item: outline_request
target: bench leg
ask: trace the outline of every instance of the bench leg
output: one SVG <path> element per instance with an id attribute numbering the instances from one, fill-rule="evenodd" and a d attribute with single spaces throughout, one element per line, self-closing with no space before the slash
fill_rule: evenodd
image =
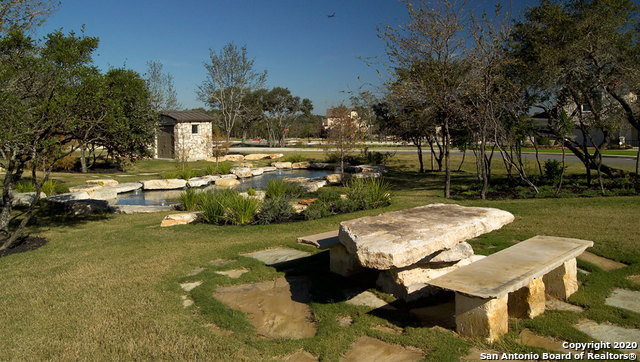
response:
<path id="1" fill-rule="evenodd" d="M 349 253 L 343 245 L 339 243 L 334 246 L 330 248 L 330 271 L 345 277 L 349 277 L 364 271 L 364 269 L 360 264 L 356 256 Z"/>
<path id="2" fill-rule="evenodd" d="M 520 318 L 533 318 L 545 312 L 545 287 L 542 277 L 532 280 L 528 285 L 520 289 L 509 294 L 508 299 L 508 312 L 510 316 Z"/>
<path id="3" fill-rule="evenodd" d="M 501 298 L 487 299 L 471 297 L 456 293 L 455 300 L 455 311 L 456 330 L 461 336 L 476 337 L 485 337 L 489 343 L 496 341 L 499 337 L 508 332 L 508 322 L 507 295 Z"/>
<path id="4" fill-rule="evenodd" d="M 546 293 L 555 297 L 566 300 L 571 295 L 578 290 L 577 275 L 577 264 L 575 258 L 565 262 L 559 267 L 550 272 L 543 277 L 544 285 L 545 283 Z"/>

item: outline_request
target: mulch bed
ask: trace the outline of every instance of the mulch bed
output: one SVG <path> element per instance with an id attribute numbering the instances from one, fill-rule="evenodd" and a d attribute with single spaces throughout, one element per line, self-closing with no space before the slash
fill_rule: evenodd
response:
<path id="1" fill-rule="evenodd" d="M 45 238 L 41 237 L 27 236 L 22 238 L 18 244 L 11 248 L 0 251 L 0 257 L 2 257 L 10 255 L 24 252 L 34 250 L 46 244 L 49 241 Z"/>

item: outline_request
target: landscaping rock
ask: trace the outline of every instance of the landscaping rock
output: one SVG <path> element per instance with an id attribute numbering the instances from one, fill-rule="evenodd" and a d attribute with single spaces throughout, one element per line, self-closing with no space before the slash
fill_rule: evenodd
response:
<path id="1" fill-rule="evenodd" d="M 312 254 L 310 253 L 294 249 L 286 248 L 273 248 L 239 255 L 256 259 L 268 265 L 277 264 L 310 256 Z"/>
<path id="2" fill-rule="evenodd" d="M 251 169 L 251 172 L 252 176 L 257 176 L 262 175 L 264 171 L 263 170 L 262 168 L 257 168 L 255 169 Z"/>
<path id="3" fill-rule="evenodd" d="M 597 266 L 605 271 L 610 271 L 622 268 L 628 265 L 612 260 L 599 256 L 587 251 L 586 251 L 577 258 L 581 260 Z"/>
<path id="4" fill-rule="evenodd" d="M 117 199 L 117 192 L 115 188 L 109 186 L 105 186 L 95 191 L 89 192 L 90 197 L 91 199 L 100 200 L 113 200 Z"/>
<path id="5" fill-rule="evenodd" d="M 606 298 L 605 303 L 607 305 L 624 309 L 637 313 L 640 313 L 640 292 L 624 289 L 614 288 L 610 295 Z"/>
<path id="6" fill-rule="evenodd" d="M 326 180 L 312 180 L 314 181 L 309 181 L 301 184 L 302 188 L 307 192 L 311 193 L 312 192 L 316 192 L 319 188 L 323 187 L 327 184 Z"/>
<path id="7" fill-rule="evenodd" d="M 340 224 L 339 240 L 349 252 L 356 255 L 363 266 L 380 270 L 384 270 L 409 266 L 438 251 L 451 248 L 459 243 L 485 233 L 498 229 L 514 220 L 514 216 L 508 212 L 492 208 L 466 207 L 453 204 L 432 204 L 425 206 L 346 221 Z"/>
<path id="8" fill-rule="evenodd" d="M 242 167 L 253 168 L 254 165 L 250 162 L 243 162 L 241 163 L 240 163 L 239 167 Z"/>
<path id="9" fill-rule="evenodd" d="M 239 178 L 247 178 L 252 177 L 252 170 L 249 168 L 245 167 L 241 167 L 239 168 L 235 168 L 231 169 L 231 172 Z"/>
<path id="10" fill-rule="evenodd" d="M 107 212 L 110 210 L 110 206 L 108 202 L 104 200 L 85 199 L 87 200 L 72 200 L 65 203 L 65 208 L 68 213 L 74 215 L 89 215 L 98 212 Z"/>
<path id="11" fill-rule="evenodd" d="M 272 166 L 266 166 L 261 168 L 263 171 L 264 172 L 272 172 L 277 170 L 277 168 Z"/>
<path id="12" fill-rule="evenodd" d="M 294 353 L 283 358 L 284 361 L 291 362 L 317 362 L 319 359 L 308 352 L 303 350 L 301 350 Z"/>
<path id="13" fill-rule="evenodd" d="M 568 349 L 562 347 L 563 342 L 550 337 L 537 335 L 528 329 L 524 329 L 520 334 L 518 339 L 518 343 L 528 346 L 542 348 L 553 351 L 559 352 L 564 354 L 575 351 Z"/>
<path id="14" fill-rule="evenodd" d="M 188 292 L 192 290 L 202 284 L 202 281 L 197 281 L 195 282 L 185 283 L 181 283 L 180 286 L 185 292 Z"/>
<path id="15" fill-rule="evenodd" d="M 190 178 L 187 182 L 187 187 L 200 187 L 205 186 L 213 182 L 215 182 L 215 180 L 221 178 L 218 176 L 207 175 L 207 176 L 198 177 Z"/>
<path id="16" fill-rule="evenodd" d="M 338 173 L 336 174 L 330 174 L 325 176 L 326 181 L 331 184 L 337 184 L 342 182 L 342 175 Z"/>
<path id="17" fill-rule="evenodd" d="M 187 276 L 193 276 L 197 275 L 203 271 L 205 270 L 205 268 L 199 267 L 197 267 L 187 274 Z"/>
<path id="18" fill-rule="evenodd" d="M 139 189 L 143 187 L 142 183 L 136 182 L 132 182 L 134 183 L 121 183 L 116 186 L 112 186 L 112 189 L 116 191 L 116 193 L 124 193 L 134 191 Z"/>
<path id="19" fill-rule="evenodd" d="M 383 271 L 380 273 L 376 282 L 377 286 L 383 291 L 405 300 L 412 301 L 435 294 L 441 289 L 429 285 L 430 280 L 446 274 L 471 263 L 484 258 L 484 256 L 474 256 L 463 259 L 453 264 L 445 264 L 443 263 L 438 266 L 431 264 L 417 264 L 403 268 L 395 268 Z"/>
<path id="20" fill-rule="evenodd" d="M 381 173 L 377 172 L 372 172 L 370 173 L 357 173 L 351 174 L 351 177 L 358 178 L 376 178 L 381 177 Z"/>
<path id="21" fill-rule="evenodd" d="M 12 204 L 14 207 L 18 206 L 22 207 L 26 207 L 30 205 L 33 201 L 35 199 L 36 193 L 37 192 L 28 192 L 24 193 L 17 193 L 13 194 L 13 199 Z M 40 199 L 44 199 L 47 197 L 45 193 L 41 192 L 40 195 Z"/>
<path id="22" fill-rule="evenodd" d="M 260 201 L 262 201 L 265 199 L 266 195 L 265 191 L 256 191 L 254 195 L 250 196 L 249 196 L 248 192 L 243 192 L 239 193 L 240 195 L 241 196 L 246 199 L 246 198 L 250 197 L 256 199 Z"/>
<path id="23" fill-rule="evenodd" d="M 327 232 L 311 235 L 296 238 L 298 243 L 310 245 L 315 247 L 319 249 L 327 249 L 339 245 L 338 230 L 333 230 Z"/>
<path id="24" fill-rule="evenodd" d="M 271 338 L 297 339 L 314 337 L 316 333 L 316 328 L 311 310 L 308 304 L 310 300 L 309 283 L 305 278 L 289 278 L 281 277 L 276 280 L 250 284 L 239 285 L 227 287 L 218 287 L 214 294 L 215 298 L 226 304 L 231 308 L 239 310 L 246 314 L 249 321 L 259 334 Z"/>
<path id="25" fill-rule="evenodd" d="M 192 300 L 186 295 L 182 295 L 181 298 L 183 307 L 186 308 L 187 308 L 193 305 L 194 304 L 193 300 Z"/>
<path id="26" fill-rule="evenodd" d="M 88 184 L 86 185 L 80 185 L 69 187 L 69 192 L 85 192 L 90 193 L 97 190 L 101 189 L 103 187 L 100 185 L 95 184 L 93 185 Z"/>
<path id="27" fill-rule="evenodd" d="M 334 170 L 337 166 L 338 168 L 338 164 L 334 163 L 312 163 L 309 167 L 310 169 L 325 170 Z"/>
<path id="28" fill-rule="evenodd" d="M 474 255 L 474 252 L 470 244 L 466 242 L 462 242 L 449 249 L 443 250 L 430 255 L 421 260 L 419 263 L 445 263 L 456 262 Z"/>
<path id="29" fill-rule="evenodd" d="M 312 198 L 310 199 L 304 199 L 299 201 L 299 204 L 308 206 L 315 201 L 319 200 L 316 198 Z"/>
<path id="30" fill-rule="evenodd" d="M 608 324 L 599 324 L 591 320 L 586 319 L 581 321 L 577 324 L 574 327 L 580 331 L 592 337 L 596 341 L 603 341 L 611 343 L 627 341 L 630 342 L 636 342 L 640 341 L 640 330 L 631 328 L 624 328 L 619 326 Z M 640 353 L 640 348 L 635 349 L 623 349 L 620 351 L 627 352 Z"/>
<path id="31" fill-rule="evenodd" d="M 243 155 L 235 154 L 230 154 L 232 155 L 227 155 L 224 157 L 224 161 L 236 162 L 240 162 L 244 160 L 244 156 Z"/>
<path id="32" fill-rule="evenodd" d="M 215 271 L 214 273 L 227 276 L 228 277 L 233 279 L 237 279 L 238 278 L 244 274 L 250 271 L 249 269 L 241 268 L 240 269 L 236 269 L 221 271 Z"/>
<path id="33" fill-rule="evenodd" d="M 74 200 L 83 200 L 91 198 L 87 192 L 71 192 L 69 193 L 65 193 L 47 197 L 46 199 L 47 201 L 59 203 L 63 203 Z"/>
<path id="34" fill-rule="evenodd" d="M 180 189 L 186 187 L 188 181 L 181 179 L 159 179 L 157 180 L 149 180 L 141 181 L 143 185 L 143 189 L 148 190 L 165 190 Z"/>
<path id="35" fill-rule="evenodd" d="M 244 155 L 244 160 L 250 161 L 261 160 L 266 158 L 270 158 L 268 154 L 250 154 L 245 156 Z"/>
<path id="36" fill-rule="evenodd" d="M 120 183 L 118 181 L 111 179 L 94 179 L 92 180 L 86 180 L 86 184 L 90 185 L 109 186 L 116 186 Z"/>
<path id="37" fill-rule="evenodd" d="M 306 210 L 308 206 L 299 204 L 298 203 L 294 201 L 290 203 L 290 204 L 294 210 L 295 213 L 300 214 Z"/>
<path id="38" fill-rule="evenodd" d="M 344 355 L 341 361 L 346 362 L 357 362 L 380 361 L 391 362 L 418 361 L 424 359 L 424 355 L 420 350 L 406 348 L 399 345 L 394 345 L 366 336 L 362 336 L 352 345 L 350 350 Z"/>
<path id="39" fill-rule="evenodd" d="M 110 207 L 110 211 L 115 213 L 124 214 L 150 213 L 171 211 L 176 209 L 174 206 L 159 206 L 137 205 L 115 205 Z"/>
<path id="40" fill-rule="evenodd" d="M 187 213 L 167 215 L 162 221 L 160 227 L 168 227 L 178 225 L 183 225 L 195 222 L 199 217 L 199 213 L 192 212 L 194 213 Z"/>
<path id="41" fill-rule="evenodd" d="M 330 248 L 330 272 L 346 277 L 350 277 L 359 274 L 365 270 L 360 264 L 357 258 L 352 254 L 348 253 L 342 244 L 338 243 Z"/>
<path id="42" fill-rule="evenodd" d="M 226 174 L 224 175 L 220 175 L 219 178 L 222 179 L 237 179 L 237 176 L 233 174 Z"/>
<path id="43" fill-rule="evenodd" d="M 640 284 L 640 275 L 630 275 L 626 277 L 626 279 L 636 284 Z"/>
<path id="44" fill-rule="evenodd" d="M 292 163 L 290 162 L 275 162 L 271 164 L 272 166 L 277 168 L 278 169 L 288 169 L 292 168 Z"/>
<path id="45" fill-rule="evenodd" d="M 298 162 L 292 163 L 292 168 L 295 169 L 307 169 L 311 165 L 310 162 L 302 161 L 304 162 Z"/>
<path id="46" fill-rule="evenodd" d="M 368 291 L 364 291 L 355 295 L 350 295 L 347 292 L 347 298 L 350 298 L 345 302 L 348 304 L 358 306 L 364 306 L 376 309 L 380 308 L 391 309 L 396 309 L 383 300 L 379 298 L 374 294 Z"/>
<path id="47" fill-rule="evenodd" d="M 240 184 L 240 183 L 241 182 L 234 178 L 222 178 L 215 181 L 215 185 L 219 187 L 224 187 L 228 188 L 236 186 Z"/>
<path id="48" fill-rule="evenodd" d="M 280 153 L 281 154 L 270 154 L 268 158 L 271 159 L 278 159 L 284 157 L 284 155 Z"/>

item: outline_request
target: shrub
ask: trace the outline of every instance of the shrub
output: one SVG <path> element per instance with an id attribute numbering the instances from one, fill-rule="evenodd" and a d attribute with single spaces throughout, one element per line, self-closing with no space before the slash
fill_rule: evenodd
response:
<path id="1" fill-rule="evenodd" d="M 304 210 L 303 214 L 306 220 L 313 220 L 322 218 L 327 217 L 332 215 L 331 208 L 331 204 L 319 200 L 312 203 Z"/>
<path id="2" fill-rule="evenodd" d="M 196 210 L 200 201 L 199 196 L 195 189 L 189 187 L 184 191 L 180 193 L 179 198 L 180 202 L 185 210 L 190 211 Z"/>
<path id="3" fill-rule="evenodd" d="M 233 196 L 229 197 L 227 206 L 228 206 L 225 217 L 227 221 L 235 225 L 241 225 L 251 223 L 255 217 L 260 201 L 254 198 L 248 197 L 246 198 L 241 196 L 236 192 Z"/>
<path id="4" fill-rule="evenodd" d="M 563 172 L 566 167 L 563 168 L 561 162 L 556 160 L 546 160 L 544 164 L 544 176 L 547 181 L 552 184 L 558 183 Z"/>
<path id="5" fill-rule="evenodd" d="M 319 190 L 317 194 L 317 197 L 319 201 L 330 203 L 335 203 L 341 199 L 340 197 L 340 193 L 336 191 L 320 190 Z"/>
<path id="6" fill-rule="evenodd" d="M 347 197 L 354 202 L 358 209 L 376 208 L 386 206 L 390 204 L 390 187 L 388 183 L 381 178 L 353 178 L 347 186 Z"/>
<path id="7" fill-rule="evenodd" d="M 13 188 L 16 193 L 36 192 L 36 187 L 33 183 L 31 179 L 22 179 L 15 183 Z"/>
<path id="8" fill-rule="evenodd" d="M 45 181 L 41 189 L 42 193 L 43 192 L 48 196 L 59 194 L 66 193 L 68 192 L 68 188 L 62 183 L 51 179 L 47 179 L 49 180 Z"/>
<path id="9" fill-rule="evenodd" d="M 390 152 L 383 152 L 369 151 L 365 148 L 364 155 L 364 163 L 371 165 L 385 165 L 388 161 L 394 154 Z"/>
<path id="10" fill-rule="evenodd" d="M 285 156 L 284 161 L 287 162 L 291 162 L 293 163 L 298 162 L 302 162 L 307 161 L 307 157 L 301 154 L 293 154 Z"/>
<path id="11" fill-rule="evenodd" d="M 262 204 L 260 210 L 256 216 L 256 223 L 261 224 L 281 223 L 291 220 L 295 215 L 295 211 L 290 203 L 288 198 L 284 197 L 272 199 L 266 199 Z"/>
<path id="12" fill-rule="evenodd" d="M 346 213 L 353 212 L 358 210 L 358 204 L 352 200 L 339 198 L 332 206 L 332 211 L 335 213 Z"/>
<path id="13" fill-rule="evenodd" d="M 69 155 L 68 155 L 56 161 L 53 166 L 53 170 L 56 171 L 69 171 L 75 168 L 76 162 L 77 162 L 77 158 L 73 156 Z"/>
<path id="14" fill-rule="evenodd" d="M 220 190 L 216 192 L 209 190 L 210 191 L 202 192 L 198 197 L 199 200 L 198 205 L 198 210 L 201 211 L 203 219 L 208 223 L 217 224 L 221 224 L 226 221 L 225 216 L 228 200 L 238 194 L 237 191 L 231 190 Z"/>
<path id="15" fill-rule="evenodd" d="M 202 175 L 199 171 L 186 167 L 183 171 L 179 169 L 173 172 L 167 172 L 163 173 L 163 177 L 168 179 L 175 178 L 187 180 L 194 177 L 198 177 Z"/>
<path id="16" fill-rule="evenodd" d="M 273 199 L 283 197 L 283 196 L 292 198 L 297 197 L 303 194 L 304 192 L 301 186 L 295 183 L 284 182 L 283 180 L 279 179 L 272 179 L 267 182 L 265 193 L 267 198 Z"/>
<path id="17" fill-rule="evenodd" d="M 249 188 L 247 192 L 248 195 L 251 196 L 255 196 L 256 194 L 256 190 L 252 188 Z"/>

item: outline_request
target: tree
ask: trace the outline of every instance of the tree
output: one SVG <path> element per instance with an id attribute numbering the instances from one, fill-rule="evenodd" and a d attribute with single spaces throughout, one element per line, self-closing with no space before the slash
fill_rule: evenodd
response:
<path id="1" fill-rule="evenodd" d="M 332 122 L 329 126 L 327 139 L 325 145 L 325 151 L 330 152 L 335 151 L 340 159 L 340 165 L 341 179 L 345 182 L 345 176 L 344 172 L 345 166 L 345 158 L 348 153 L 358 150 L 362 146 L 363 132 L 357 119 L 352 118 L 350 110 L 345 105 L 340 106 L 328 109 L 327 116 Z"/>
<path id="2" fill-rule="evenodd" d="M 241 135 L 243 142 L 245 142 L 249 131 L 251 129 L 261 122 L 265 121 L 265 106 L 266 108 L 265 99 L 268 92 L 266 89 L 260 89 L 246 93 L 242 100 L 241 114 L 240 115 L 242 122 L 240 123 Z"/>
<path id="3" fill-rule="evenodd" d="M 239 49 L 232 43 L 228 43 L 218 54 L 210 49 L 210 63 L 204 63 L 208 76 L 198 88 L 197 94 L 199 99 L 212 108 L 219 110 L 221 114 L 222 126 L 229 140 L 231 132 L 239 117 L 241 111 L 243 98 L 248 93 L 262 87 L 266 79 L 266 71 L 261 73 L 254 71 L 254 60 L 247 57 L 246 45 Z"/>
<path id="4" fill-rule="evenodd" d="M 451 181 L 450 158 L 449 152 L 451 140 L 450 128 L 457 118 L 455 110 L 458 105 L 465 67 L 460 64 L 464 60 L 465 44 L 463 33 L 466 22 L 464 11 L 465 1 L 445 1 L 434 4 L 421 0 L 418 6 L 407 0 L 406 5 L 409 15 L 409 21 L 396 27 L 387 26 L 378 34 L 386 43 L 387 53 L 396 69 L 411 69 L 417 61 L 422 68 L 421 78 L 413 82 L 415 96 L 427 102 L 433 109 L 433 113 L 441 117 L 445 166 L 444 196 L 450 198 Z"/>
<path id="5" fill-rule="evenodd" d="M 18 0 L 2 0 L 0 3 L 0 35 L 6 34 L 13 29 L 15 30 L 26 31 L 44 22 L 44 18 L 54 11 L 60 3 L 59 1 Z"/>
<path id="6" fill-rule="evenodd" d="M 287 88 L 276 87 L 264 95 L 264 108 L 267 113 L 265 120 L 269 136 L 269 145 L 272 147 L 277 144 L 283 148 L 286 133 L 292 123 L 300 116 L 304 114 L 308 116 L 313 108 L 311 101 L 307 98 L 300 100 L 298 96 L 293 96 Z"/>
<path id="7" fill-rule="evenodd" d="M 0 213 L 0 251 L 16 244 L 24 228 L 30 219 L 37 204 L 42 186 L 49 176 L 55 162 L 77 149 L 78 145 L 72 142 L 76 136 L 74 132 L 77 122 L 93 122 L 73 113 L 81 88 L 79 84 L 92 60 L 91 56 L 98 44 L 98 38 L 76 36 L 73 32 L 66 36 L 59 31 L 47 35 L 43 46 L 39 45 L 20 31 L 15 30 L 0 39 L 0 130 L 0 153 L 2 166 L 6 171 L 3 182 L 2 201 L 2 209 Z M 34 180 L 36 187 L 36 196 L 24 214 L 16 228 L 10 230 L 13 198 L 13 187 L 21 178 L 24 171 L 30 167 L 34 176 L 35 169 L 42 166 L 43 175 L 40 180 Z"/>
<path id="8" fill-rule="evenodd" d="M 173 76 L 168 73 L 163 73 L 163 64 L 159 61 L 147 61 L 147 71 L 145 79 L 146 80 L 150 95 L 150 101 L 154 112 L 158 113 L 162 111 L 178 110 L 182 107 L 177 100 L 177 94 L 174 87 Z"/>
<path id="9" fill-rule="evenodd" d="M 532 104 L 545 110 L 548 120 L 546 131 L 559 140 L 584 163 L 588 184 L 592 179 L 591 171 L 596 170 L 600 187 L 604 192 L 601 171 L 610 176 L 620 176 L 627 173 L 602 164 L 602 149 L 607 146 L 614 131 L 619 128 L 624 116 L 632 126 L 637 127 L 637 112 L 627 96 L 636 88 L 639 71 L 638 58 L 638 14 L 636 6 L 629 0 L 602 0 L 598 1 L 543 1 L 539 6 L 531 8 L 525 13 L 524 20 L 516 25 L 510 49 L 520 62 L 517 72 L 520 81 L 526 88 L 526 96 Z M 562 116 L 564 111 L 581 135 L 577 140 L 565 135 Z M 590 146 L 596 147 L 593 153 L 587 151 Z M 597 133 L 599 138 L 593 137 Z"/>

